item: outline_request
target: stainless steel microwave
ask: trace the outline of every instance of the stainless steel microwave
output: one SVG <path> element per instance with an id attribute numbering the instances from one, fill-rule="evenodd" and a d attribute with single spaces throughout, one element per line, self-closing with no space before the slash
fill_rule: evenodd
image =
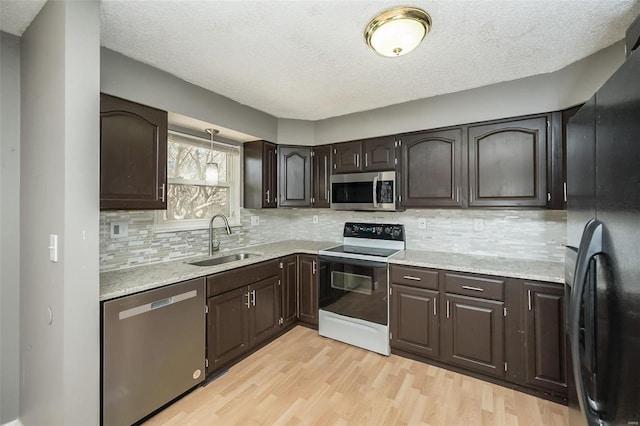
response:
<path id="1" fill-rule="evenodd" d="M 396 174 L 393 170 L 384 172 L 362 173 L 331 175 L 331 198 L 330 207 L 334 209 L 345 210 L 395 211 L 397 206 L 397 195 Z"/>

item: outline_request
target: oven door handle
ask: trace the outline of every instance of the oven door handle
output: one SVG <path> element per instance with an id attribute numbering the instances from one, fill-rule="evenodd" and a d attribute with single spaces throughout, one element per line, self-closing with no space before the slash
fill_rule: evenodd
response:
<path id="1" fill-rule="evenodd" d="M 372 268 L 387 268 L 388 264 L 385 262 L 379 262 L 368 260 L 354 259 L 328 255 L 320 255 L 319 258 L 320 264 L 327 263 L 342 264 Z"/>
<path id="2" fill-rule="evenodd" d="M 379 175 L 375 175 L 373 179 L 372 191 L 373 193 L 373 206 L 376 208 L 378 208 L 377 195 L 377 186 L 379 178 Z"/>

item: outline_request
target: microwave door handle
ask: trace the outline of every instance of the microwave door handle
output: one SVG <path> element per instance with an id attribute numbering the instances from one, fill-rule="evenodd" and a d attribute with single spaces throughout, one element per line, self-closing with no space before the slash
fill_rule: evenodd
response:
<path id="1" fill-rule="evenodd" d="M 373 194 L 373 206 L 376 208 L 378 208 L 377 195 L 377 190 L 376 192 L 378 180 L 379 178 L 377 174 L 373 179 L 373 186 L 372 190 Z"/>

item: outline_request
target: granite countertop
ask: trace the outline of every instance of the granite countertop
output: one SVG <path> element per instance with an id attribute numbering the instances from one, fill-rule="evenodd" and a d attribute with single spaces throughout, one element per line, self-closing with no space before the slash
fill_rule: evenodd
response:
<path id="1" fill-rule="evenodd" d="M 282 257 L 296 253 L 317 254 L 319 250 L 338 245 L 336 242 L 326 242 L 289 240 L 247 247 L 241 249 L 217 252 L 215 257 L 221 257 L 241 252 L 258 254 L 258 256 L 214 266 L 194 266 L 186 263 L 210 257 L 208 256 L 200 256 L 134 267 L 120 270 L 104 272 L 100 274 L 100 302 L 183 281 L 206 276 L 228 270 Z"/>
<path id="2" fill-rule="evenodd" d="M 397 264 L 448 270 L 514 278 L 560 283 L 565 283 L 564 270 L 564 262 L 541 261 L 479 255 L 473 254 L 451 253 L 417 250 L 406 250 L 390 257 L 390 263 Z"/>
<path id="3" fill-rule="evenodd" d="M 210 275 L 239 267 L 279 258 L 296 253 L 317 254 L 319 250 L 338 245 L 340 243 L 295 240 L 277 242 L 253 246 L 240 249 L 218 252 L 215 257 L 220 257 L 242 252 L 260 255 L 220 265 L 203 267 L 190 265 L 186 263 L 203 259 L 209 256 L 199 256 L 100 273 L 100 302 L 183 281 Z M 539 261 L 458 253 L 449 253 L 419 250 L 405 250 L 391 257 L 390 264 L 397 264 L 507 277 L 559 283 L 564 283 L 564 262 Z"/>

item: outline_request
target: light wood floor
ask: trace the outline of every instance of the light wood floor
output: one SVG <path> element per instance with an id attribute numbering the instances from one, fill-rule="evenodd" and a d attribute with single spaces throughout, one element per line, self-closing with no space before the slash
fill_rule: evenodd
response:
<path id="1" fill-rule="evenodd" d="M 390 425 L 395 424 L 464 425 L 568 425 L 568 415 L 566 407 L 522 393 L 432 366 L 393 355 L 386 357 L 318 336 L 317 332 L 303 327 L 297 327 L 231 368 L 227 374 L 196 390 L 149 420 L 145 425 L 186 425 L 323 424 L 332 425 L 361 424 Z"/>

